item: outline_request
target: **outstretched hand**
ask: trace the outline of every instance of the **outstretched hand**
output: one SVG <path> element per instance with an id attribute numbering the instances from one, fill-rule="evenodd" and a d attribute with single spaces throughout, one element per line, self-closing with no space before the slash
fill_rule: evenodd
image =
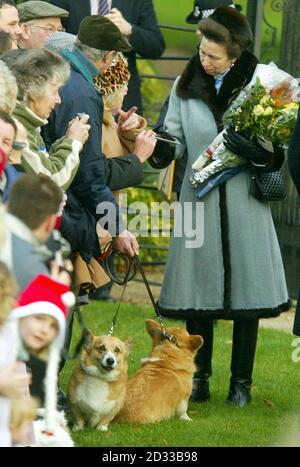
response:
<path id="1" fill-rule="evenodd" d="M 132 106 L 130 110 L 126 112 L 120 109 L 119 112 L 120 119 L 119 123 L 121 130 L 126 131 L 135 129 L 139 127 L 139 118 L 137 114 L 136 115 L 137 108 L 136 106 Z"/>

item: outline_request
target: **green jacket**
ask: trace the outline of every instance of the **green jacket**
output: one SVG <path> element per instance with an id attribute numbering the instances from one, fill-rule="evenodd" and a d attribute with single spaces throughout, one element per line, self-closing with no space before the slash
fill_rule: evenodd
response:
<path id="1" fill-rule="evenodd" d="M 42 119 L 32 112 L 29 108 L 19 102 L 14 111 L 13 115 L 19 122 L 23 124 L 27 131 L 27 136 L 28 146 L 23 150 L 22 163 L 27 172 L 33 172 L 38 174 L 42 173 L 48 176 L 60 187 L 65 190 L 70 186 L 75 176 L 79 166 L 79 154 L 82 149 L 82 144 L 81 142 L 63 137 L 53 143 L 48 154 L 40 132 L 42 126 L 48 124 L 47 120 Z"/>

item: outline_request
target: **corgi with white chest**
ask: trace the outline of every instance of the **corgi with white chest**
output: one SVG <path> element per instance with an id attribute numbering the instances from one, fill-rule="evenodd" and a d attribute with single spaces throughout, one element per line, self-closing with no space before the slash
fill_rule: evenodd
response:
<path id="1" fill-rule="evenodd" d="M 75 419 L 74 430 L 76 431 L 84 428 L 84 426 L 95 427 L 101 431 L 107 431 L 109 423 L 110 423 L 123 406 L 125 400 L 128 366 L 128 357 L 132 344 L 131 337 L 124 342 L 117 337 L 109 336 L 90 336 L 87 343 L 84 347 L 80 363 L 75 367 L 68 386 L 68 399 Z"/>

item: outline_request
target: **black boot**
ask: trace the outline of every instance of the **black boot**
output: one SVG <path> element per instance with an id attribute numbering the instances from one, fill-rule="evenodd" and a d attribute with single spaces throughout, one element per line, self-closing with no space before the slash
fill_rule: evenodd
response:
<path id="1" fill-rule="evenodd" d="M 187 329 L 190 334 L 200 334 L 204 340 L 204 344 L 198 351 L 195 358 L 195 361 L 197 369 L 193 378 L 193 389 L 190 397 L 190 401 L 195 402 L 204 402 L 210 400 L 209 379 L 212 373 L 212 366 L 211 362 L 212 358 L 213 342 L 213 321 L 211 320 L 203 322 L 199 322 L 191 320 L 187 320 Z"/>
<path id="2" fill-rule="evenodd" d="M 228 397 L 226 403 L 239 407 L 243 407 L 250 403 L 251 396 L 252 375 L 256 348 L 259 320 L 252 320 L 250 321 L 238 321 L 234 322 L 233 335 L 233 341 L 231 367 L 231 374 L 232 372 Z"/>

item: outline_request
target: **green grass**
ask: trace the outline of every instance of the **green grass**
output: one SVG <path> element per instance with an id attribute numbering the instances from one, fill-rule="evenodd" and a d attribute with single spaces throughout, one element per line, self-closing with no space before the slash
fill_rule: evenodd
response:
<path id="1" fill-rule="evenodd" d="M 251 405 L 243 409 L 229 407 L 224 404 L 227 393 L 230 374 L 230 362 L 232 326 L 230 322 L 219 322 L 215 331 L 214 362 L 214 373 L 211 379 L 212 401 L 205 404 L 190 404 L 189 413 L 194 422 L 188 423 L 175 419 L 146 426 L 113 423 L 106 434 L 89 428 L 73 435 L 77 446 L 111 447 L 120 446 L 153 446 L 157 447 L 172 446 L 185 447 L 206 446 L 214 447 L 219 446 L 272 446 L 280 436 L 288 436 L 297 422 L 296 410 L 300 405 L 299 369 L 291 358 L 293 337 L 283 332 L 260 329 L 254 374 L 254 384 L 252 392 L 253 400 Z M 135 341 L 130 363 L 130 375 L 138 368 L 140 359 L 148 354 L 151 346 L 150 339 L 143 328 L 145 319 L 154 318 L 154 311 L 148 308 L 122 304 L 114 334 L 123 339 L 131 335 Z M 91 331 L 96 334 L 107 334 L 116 305 L 95 302 L 84 309 L 84 318 Z M 61 377 L 62 387 L 66 387 L 74 362 L 68 362 Z M 79 337 L 78 329 L 75 325 L 73 344 Z"/>

